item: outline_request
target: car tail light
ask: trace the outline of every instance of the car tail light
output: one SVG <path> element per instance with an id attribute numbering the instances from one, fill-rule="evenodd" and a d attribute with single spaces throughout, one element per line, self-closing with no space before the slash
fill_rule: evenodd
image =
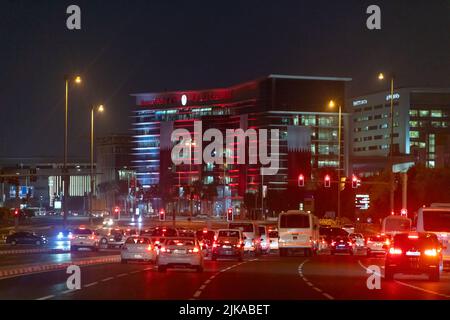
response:
<path id="1" fill-rule="evenodd" d="M 394 255 L 400 255 L 402 254 L 402 250 L 399 248 L 392 248 L 394 247 L 390 248 L 389 253 L 389 254 Z"/>
<path id="2" fill-rule="evenodd" d="M 336 242 L 334 241 L 332 241 L 331 245 L 334 246 L 336 245 Z"/>
<path id="3" fill-rule="evenodd" d="M 236 248 L 240 248 L 241 246 L 241 244 L 239 243 L 235 245 Z"/>
<path id="4" fill-rule="evenodd" d="M 213 244 L 213 248 L 217 248 L 217 243 L 215 241 Z"/>
<path id="5" fill-rule="evenodd" d="M 198 247 L 194 247 L 196 248 L 190 249 L 187 251 L 190 253 L 199 253 L 200 251 Z"/>
<path id="6" fill-rule="evenodd" d="M 152 251 L 153 249 L 151 245 L 150 244 L 147 248 L 147 251 Z"/>
<path id="7" fill-rule="evenodd" d="M 349 246 L 352 246 L 352 242 L 350 240 L 348 243 Z"/>
<path id="8" fill-rule="evenodd" d="M 428 249 L 424 251 L 424 253 L 426 256 L 430 256 L 433 257 L 437 256 L 438 252 L 436 249 Z"/>
<path id="9" fill-rule="evenodd" d="M 170 249 L 163 247 L 159 250 L 161 250 L 161 252 L 165 253 L 169 253 L 172 251 Z"/>
<path id="10" fill-rule="evenodd" d="M 389 239 L 386 239 L 385 244 L 388 246 L 390 246 L 391 243 Z"/>
<path id="11" fill-rule="evenodd" d="M 74 239 L 74 236 L 71 234 L 70 233 L 68 237 L 70 240 Z"/>

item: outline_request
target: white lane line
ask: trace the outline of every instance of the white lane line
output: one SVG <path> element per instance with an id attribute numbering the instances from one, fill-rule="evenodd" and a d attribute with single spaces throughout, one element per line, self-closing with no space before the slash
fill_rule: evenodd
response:
<path id="1" fill-rule="evenodd" d="M 78 290 L 66 290 L 61 293 L 63 294 L 67 294 Z"/>
<path id="2" fill-rule="evenodd" d="M 114 277 L 110 277 L 106 278 L 100 281 L 102 282 L 106 282 L 114 279 Z"/>
<path id="3" fill-rule="evenodd" d="M 194 298 L 198 298 L 201 294 L 202 292 L 199 290 L 195 292 L 194 297 Z"/>
<path id="4" fill-rule="evenodd" d="M 128 274 L 135 274 L 141 272 L 141 270 L 134 270 L 136 271 L 132 271 Z"/>
<path id="5" fill-rule="evenodd" d="M 202 291 L 206 288 L 206 287 L 205 283 L 204 285 L 203 285 L 198 289 Z"/>
<path id="6" fill-rule="evenodd" d="M 51 295 L 43 297 L 42 297 L 35 300 L 46 300 L 51 299 L 55 297 L 55 295 Z"/>
<path id="7" fill-rule="evenodd" d="M 314 285 L 314 284 L 309 281 L 308 280 L 303 274 L 303 267 L 309 260 L 307 259 L 300 264 L 298 268 L 298 272 L 303 281 L 309 286 L 316 291 L 320 293 L 325 297 L 330 300 L 334 300 L 334 297 L 333 297 L 319 288 L 315 286 Z"/>
<path id="8" fill-rule="evenodd" d="M 322 295 L 326 297 L 326 298 L 330 300 L 335 300 L 333 299 L 335 298 L 330 295 L 326 293 L 322 293 Z"/>
<path id="9" fill-rule="evenodd" d="M 401 281 L 395 280 L 393 281 L 401 285 L 412 288 L 412 289 L 416 289 L 416 290 L 431 294 L 444 297 L 450 299 L 450 295 L 448 295 L 433 291 L 425 289 L 406 283 L 405 283 Z M 363 269 L 368 270 L 368 268 L 364 266 L 361 262 L 362 261 L 358 261 L 360 265 Z M 382 277 L 384 278 L 385 277 L 381 275 L 381 277 Z"/>
<path id="10" fill-rule="evenodd" d="M 85 288 L 87 288 L 98 284 L 98 282 L 94 282 L 89 284 L 84 285 Z"/>
<path id="11" fill-rule="evenodd" d="M 209 279 L 207 280 L 206 280 L 204 284 L 207 285 L 212 281 Z"/>
<path id="12" fill-rule="evenodd" d="M 154 267 L 150 267 L 143 269 L 145 271 L 149 271 L 154 269 Z"/>
<path id="13" fill-rule="evenodd" d="M 116 275 L 117 279 L 118 278 L 124 277 L 129 275 L 127 273 L 123 273 L 121 274 Z"/>

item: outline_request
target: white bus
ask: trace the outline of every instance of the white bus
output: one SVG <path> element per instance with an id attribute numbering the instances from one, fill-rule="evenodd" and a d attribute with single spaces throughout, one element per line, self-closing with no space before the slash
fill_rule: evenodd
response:
<path id="1" fill-rule="evenodd" d="M 435 233 L 440 241 L 442 245 L 442 250 L 444 262 L 444 266 L 449 267 L 450 265 L 450 203 L 444 204 L 433 204 L 429 207 L 419 208 L 417 216 L 417 232 L 428 232 Z"/>
<path id="2" fill-rule="evenodd" d="M 317 252 L 320 238 L 319 233 L 319 219 L 315 216 L 304 211 L 292 210 L 285 213 L 284 212 L 280 213 L 278 220 L 278 229 L 279 239 L 278 244 L 280 256 L 286 256 L 290 251 L 303 250 L 306 255 L 312 255 Z"/>
<path id="3" fill-rule="evenodd" d="M 383 219 L 382 226 L 382 234 L 388 235 L 393 237 L 394 236 L 399 233 L 402 233 L 411 231 L 412 221 L 412 220 L 404 216 L 392 215 L 390 215 Z"/>

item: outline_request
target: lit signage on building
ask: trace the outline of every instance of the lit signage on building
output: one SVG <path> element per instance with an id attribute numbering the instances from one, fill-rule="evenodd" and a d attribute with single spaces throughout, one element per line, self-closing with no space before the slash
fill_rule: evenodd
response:
<path id="1" fill-rule="evenodd" d="M 363 210 L 368 210 L 370 206 L 370 196 L 367 194 L 357 194 L 355 197 L 355 205 L 356 209 Z"/>
<path id="2" fill-rule="evenodd" d="M 182 106 L 186 106 L 187 104 L 188 99 L 186 95 L 184 94 L 181 99 Z"/>
<path id="3" fill-rule="evenodd" d="M 394 93 L 393 96 L 393 100 L 399 99 L 400 98 L 400 94 L 398 93 Z M 386 96 L 386 101 L 389 101 L 391 99 L 391 95 L 390 94 Z"/>
<path id="4" fill-rule="evenodd" d="M 368 101 L 364 99 L 365 100 L 359 100 L 353 101 L 353 105 L 354 107 L 362 105 L 368 104 Z"/>

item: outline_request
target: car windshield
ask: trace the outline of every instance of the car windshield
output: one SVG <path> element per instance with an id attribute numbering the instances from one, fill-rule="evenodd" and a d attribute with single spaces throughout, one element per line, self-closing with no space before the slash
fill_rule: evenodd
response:
<path id="1" fill-rule="evenodd" d="M 424 226 L 424 230 L 431 232 L 450 232 L 450 210 L 424 210 L 423 213 Z"/>
<path id="2" fill-rule="evenodd" d="M 168 239 L 166 243 L 167 246 L 194 246 L 195 244 L 195 240 L 193 239 Z"/>
<path id="3" fill-rule="evenodd" d="M 229 238 L 234 237 L 239 237 L 239 231 L 229 230 L 219 231 L 218 233 L 218 237 L 227 237 Z"/>
<path id="4" fill-rule="evenodd" d="M 303 214 L 288 214 L 286 215 L 282 215 L 280 221 L 280 227 L 283 228 L 309 228 L 310 226 L 309 215 Z"/>
<path id="5" fill-rule="evenodd" d="M 253 224 L 249 223 L 232 223 L 229 225 L 230 229 L 239 229 L 243 232 L 254 232 L 254 229 Z"/>
<path id="6" fill-rule="evenodd" d="M 129 237 L 126 241 L 125 243 L 128 244 L 150 244 L 151 242 L 149 238 L 143 237 Z"/>
<path id="7" fill-rule="evenodd" d="M 88 235 L 92 234 L 92 231 L 89 229 L 75 229 L 73 232 L 73 234 L 78 235 Z"/>
<path id="8" fill-rule="evenodd" d="M 411 222 L 409 219 L 405 218 L 386 218 L 385 223 L 385 230 L 386 232 L 393 231 L 409 231 L 411 228 Z"/>

